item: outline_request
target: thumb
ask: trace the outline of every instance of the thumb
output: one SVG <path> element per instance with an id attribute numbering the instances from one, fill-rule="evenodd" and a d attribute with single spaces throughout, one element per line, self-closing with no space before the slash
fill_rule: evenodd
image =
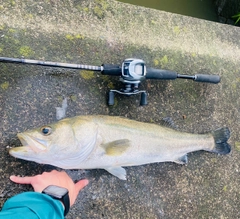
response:
<path id="1" fill-rule="evenodd" d="M 89 181 L 86 179 L 82 180 L 81 180 L 76 183 L 75 186 L 76 191 L 78 192 L 82 189 L 87 185 L 88 185 Z"/>

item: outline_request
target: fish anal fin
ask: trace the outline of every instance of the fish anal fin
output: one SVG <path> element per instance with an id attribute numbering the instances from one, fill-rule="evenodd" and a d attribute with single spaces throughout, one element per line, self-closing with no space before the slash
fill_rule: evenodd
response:
<path id="1" fill-rule="evenodd" d="M 187 164 L 188 160 L 188 158 L 186 154 L 182 156 L 175 160 L 174 161 L 175 163 L 182 164 Z"/>
<path id="2" fill-rule="evenodd" d="M 117 156 L 123 154 L 130 146 L 130 141 L 127 139 L 120 139 L 115 141 L 114 141 L 103 144 L 102 145 L 102 146 L 105 150 L 106 154 L 110 156 Z"/>
<path id="3" fill-rule="evenodd" d="M 121 167 L 113 167 L 105 168 L 105 170 L 109 172 L 111 174 L 117 177 L 122 180 L 126 180 L 126 170 L 120 166 Z"/>

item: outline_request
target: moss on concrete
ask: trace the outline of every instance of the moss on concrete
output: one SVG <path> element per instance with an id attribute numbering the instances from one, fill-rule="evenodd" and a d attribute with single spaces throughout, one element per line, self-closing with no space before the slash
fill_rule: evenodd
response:
<path id="1" fill-rule="evenodd" d="M 0 86 L 3 90 L 7 90 L 9 86 L 9 82 L 8 81 L 4 81 L 6 82 L 3 82 Z"/>
<path id="2" fill-rule="evenodd" d="M 20 56 L 27 57 L 32 56 L 34 53 L 30 47 L 28 46 L 21 46 L 19 50 L 19 52 Z"/>
<path id="3" fill-rule="evenodd" d="M 93 72 L 95 71 L 91 71 L 81 70 L 80 73 L 81 77 L 86 80 L 88 80 L 93 79 L 96 75 L 97 74 Z"/>

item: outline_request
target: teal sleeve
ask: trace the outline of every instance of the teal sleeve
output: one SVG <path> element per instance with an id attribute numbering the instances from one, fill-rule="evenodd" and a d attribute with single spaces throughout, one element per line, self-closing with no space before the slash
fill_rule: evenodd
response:
<path id="1" fill-rule="evenodd" d="M 20 194 L 19 194 L 7 200 L 3 206 L 2 210 L 0 213 L 0 218 L 3 219 L 11 219 L 15 218 L 20 219 L 24 219 L 28 218 L 35 219 L 63 219 L 64 217 L 64 211 L 62 203 L 60 201 L 56 200 L 45 194 L 40 193 L 36 192 L 25 192 Z"/>

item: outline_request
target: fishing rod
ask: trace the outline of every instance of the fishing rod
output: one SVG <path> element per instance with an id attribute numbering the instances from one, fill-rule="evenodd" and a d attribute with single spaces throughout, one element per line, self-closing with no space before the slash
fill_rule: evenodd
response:
<path id="1" fill-rule="evenodd" d="M 0 62 L 36 65 L 51 67 L 67 68 L 74 69 L 88 70 L 95 71 L 100 71 L 102 75 L 119 76 L 121 82 L 126 86 L 119 90 L 110 89 L 108 96 L 108 105 L 114 105 L 114 94 L 116 93 L 129 96 L 137 94 L 141 94 L 140 105 L 147 105 L 147 94 L 145 90 L 137 90 L 141 82 L 147 79 L 169 80 L 173 80 L 178 78 L 183 79 L 190 79 L 196 82 L 201 82 L 212 83 L 216 84 L 220 82 L 220 76 L 216 75 L 199 74 L 193 75 L 183 75 L 173 71 L 165 70 L 161 69 L 147 68 L 144 61 L 140 59 L 130 58 L 123 61 L 122 65 L 103 64 L 100 66 L 85 65 L 77 64 L 64 63 L 45 61 L 26 59 L 11 58 L 5 57 L 0 57 Z"/>

